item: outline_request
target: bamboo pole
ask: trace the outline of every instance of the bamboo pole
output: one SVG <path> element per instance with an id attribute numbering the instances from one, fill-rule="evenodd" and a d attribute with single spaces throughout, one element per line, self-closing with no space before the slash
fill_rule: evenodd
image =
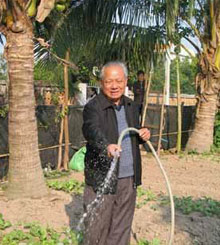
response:
<path id="1" fill-rule="evenodd" d="M 169 51 L 167 51 L 165 65 L 165 82 L 166 86 L 165 97 L 165 103 L 166 105 L 170 105 L 170 67 L 171 63 Z"/>
<path id="2" fill-rule="evenodd" d="M 38 151 L 42 151 L 52 149 L 59 148 L 61 146 L 62 147 L 66 145 L 64 144 L 60 144 L 58 145 L 50 146 L 38 149 L 40 150 Z M 71 143 L 68 144 L 71 146 Z M 79 149 L 78 146 L 77 149 Z M 75 147 L 74 145 L 73 147 Z"/>
<path id="3" fill-rule="evenodd" d="M 149 77 L 148 81 L 145 85 L 144 101 L 144 107 L 142 113 L 141 122 L 141 126 L 144 127 L 145 125 L 145 119 L 148 105 L 149 101 L 149 94 L 151 85 L 152 77 L 153 72 L 151 68 L 151 71 L 149 73 Z"/>
<path id="4" fill-rule="evenodd" d="M 177 144 L 176 149 L 177 147 L 177 153 L 179 154 L 181 150 L 181 139 L 182 123 L 181 106 L 181 97 L 180 84 L 180 80 L 179 63 L 179 57 L 177 54 L 176 63 L 176 67 L 177 71 L 176 69 L 177 75 L 177 99 L 178 115 L 178 129 L 177 140 Z"/>
<path id="5" fill-rule="evenodd" d="M 166 89 L 166 85 L 164 82 L 163 94 L 161 108 L 160 123 L 159 134 L 158 145 L 157 152 L 158 156 L 160 154 L 160 150 L 162 137 L 163 126 L 165 125 L 163 125 L 164 119 L 165 103 L 165 97 Z"/>
<path id="6" fill-rule="evenodd" d="M 69 156 L 69 135 L 68 118 L 68 100 L 69 94 L 68 81 L 69 83 L 68 74 L 68 65 L 66 64 L 64 64 L 64 80 L 65 96 L 64 105 L 65 109 L 64 124 L 64 128 L 65 142 L 64 159 L 63 163 L 65 171 L 66 170 L 68 170 Z M 66 59 L 68 62 L 70 58 L 70 54 L 69 50 L 67 50 L 65 59 Z"/>
<path id="7" fill-rule="evenodd" d="M 58 160 L 57 169 L 59 170 L 61 169 L 62 159 L 62 149 L 63 135 L 64 125 L 64 121 L 63 116 L 61 118 L 60 127 L 59 143 L 58 154 Z M 62 105 L 62 111 L 61 109 L 62 115 L 63 115 L 64 111 L 64 105 Z"/>
<path id="8" fill-rule="evenodd" d="M 5 153 L 7 154 L 2 154 L 1 153 L 0 158 L 9 157 L 9 153 Z"/>

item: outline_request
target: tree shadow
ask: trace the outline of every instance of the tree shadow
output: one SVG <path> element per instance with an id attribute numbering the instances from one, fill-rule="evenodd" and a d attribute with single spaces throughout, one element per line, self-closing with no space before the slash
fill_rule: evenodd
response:
<path id="1" fill-rule="evenodd" d="M 74 230 L 76 229 L 83 214 L 83 195 L 79 195 L 73 194 L 71 195 L 72 199 L 71 202 L 66 205 L 65 204 L 65 209 L 66 213 L 69 218 L 69 224 L 70 228 Z"/>

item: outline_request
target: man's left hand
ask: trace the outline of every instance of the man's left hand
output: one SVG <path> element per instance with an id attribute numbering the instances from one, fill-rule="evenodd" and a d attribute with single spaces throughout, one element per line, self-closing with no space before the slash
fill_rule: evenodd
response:
<path id="1" fill-rule="evenodd" d="M 150 139 L 150 131 L 146 128 L 141 128 L 139 131 L 139 136 L 140 136 L 142 140 L 146 141 Z"/>

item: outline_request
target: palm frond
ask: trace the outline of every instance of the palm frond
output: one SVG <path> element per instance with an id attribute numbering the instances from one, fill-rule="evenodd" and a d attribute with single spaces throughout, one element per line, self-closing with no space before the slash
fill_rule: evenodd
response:
<path id="1" fill-rule="evenodd" d="M 189 7 L 188 16 L 190 19 L 193 15 L 193 12 L 195 8 L 195 0 L 190 0 L 189 3 Z"/>
<path id="2" fill-rule="evenodd" d="M 93 0 L 88 0 L 78 7 L 73 9 L 68 15 L 63 17 L 65 19 L 62 23 L 55 14 L 45 22 L 44 26 L 38 27 L 38 34 L 50 37 L 52 51 L 56 53 L 59 57 L 64 57 L 66 50 L 70 48 L 71 60 L 76 63 L 83 59 L 88 59 L 96 65 L 100 65 L 109 60 L 116 59 L 125 61 L 131 67 L 136 69 L 149 67 L 152 62 L 155 62 L 162 53 L 155 52 L 155 44 L 166 43 L 165 13 L 158 11 L 166 6 L 161 1 L 133 0 L 115 0 L 111 1 Z M 45 50 L 38 50 L 38 57 L 41 57 Z M 50 26 L 57 26 L 57 21 L 62 24 L 57 28 L 50 28 Z M 45 55 L 44 60 L 51 56 Z"/>

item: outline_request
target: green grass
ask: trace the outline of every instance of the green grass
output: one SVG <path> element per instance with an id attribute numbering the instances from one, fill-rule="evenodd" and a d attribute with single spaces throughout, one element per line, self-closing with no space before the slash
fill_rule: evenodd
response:
<path id="1" fill-rule="evenodd" d="M 11 227 L 11 223 L 9 221 L 5 221 L 2 214 L 0 212 L 0 230 L 4 230 L 8 228 L 9 227 Z"/>
<path id="2" fill-rule="evenodd" d="M 184 214 L 188 215 L 194 212 L 197 212 L 204 216 L 218 216 L 216 217 L 220 218 L 220 202 L 210 198 L 206 197 L 201 198 L 196 200 L 194 199 L 190 196 L 186 197 L 184 197 L 178 198 L 179 197 L 174 197 L 175 209 L 178 210 Z M 162 198 L 160 201 L 160 205 L 167 205 L 170 203 L 168 198 L 166 197 L 167 198 Z"/>
<path id="3" fill-rule="evenodd" d="M 139 240 L 137 245 L 160 245 L 161 243 L 159 239 L 158 238 L 154 238 L 152 241 L 144 240 L 146 239 L 141 239 Z"/>
<path id="4" fill-rule="evenodd" d="M 174 200 L 176 209 L 180 210 L 183 214 L 189 214 L 193 212 L 198 212 L 205 216 L 216 216 L 220 218 L 220 202 L 206 197 L 199 199 L 195 200 L 194 201 L 190 195 L 189 197 L 185 197 L 179 198 L 175 197 Z"/>
<path id="5" fill-rule="evenodd" d="M 2 214 L 0 214 L 0 223 L 3 223 L 3 226 L 0 226 L 0 245 L 17 245 L 21 244 L 36 245 L 55 245 L 59 244 L 68 245 L 76 245 L 80 244 L 82 240 L 82 236 L 77 234 L 76 232 L 69 229 L 64 229 L 60 233 L 51 228 L 47 227 L 46 228 L 35 222 L 23 224 L 19 224 L 14 226 L 8 221 L 4 221 Z M 10 229 L 9 231 L 9 227 L 11 227 Z"/>
<path id="6" fill-rule="evenodd" d="M 79 181 L 72 179 L 70 180 L 63 181 L 57 180 L 49 180 L 47 181 L 47 185 L 51 188 L 55 190 L 60 190 L 69 193 L 82 194 L 84 189 L 84 183 L 80 183 Z"/>
<path id="7" fill-rule="evenodd" d="M 35 245 L 78 245 L 82 244 L 83 238 L 82 234 L 71 230 L 69 228 L 65 228 L 59 232 L 49 227 L 45 227 L 36 222 L 26 223 L 19 223 L 16 225 L 12 225 L 9 221 L 5 221 L 2 214 L 0 214 L 0 223 L 4 225 L 0 227 L 0 245 L 18 245 L 20 244 Z M 136 245 L 160 245 L 161 243 L 158 238 L 154 238 L 151 242 L 145 239 L 140 239 Z"/>
<path id="8" fill-rule="evenodd" d="M 156 201 L 156 195 L 150 190 L 146 190 L 141 187 L 138 187 L 137 190 L 137 197 L 136 208 L 138 208 L 138 209 L 142 207 L 148 203 L 148 202 L 152 201 Z"/>
<path id="9" fill-rule="evenodd" d="M 213 145 L 210 150 L 211 151 L 202 152 L 204 153 L 199 153 L 195 150 L 190 151 L 186 152 L 188 151 L 183 152 L 183 151 L 179 154 L 179 158 L 185 159 L 186 158 L 192 158 L 194 161 L 195 159 L 198 160 L 203 159 L 211 161 L 209 162 L 220 163 L 220 149 Z"/>
<path id="10" fill-rule="evenodd" d="M 47 169 L 49 170 L 45 170 L 44 168 L 44 177 L 46 177 L 48 179 L 63 178 L 61 177 L 69 176 L 71 173 L 71 171 L 64 171 L 54 170 L 50 170 L 50 167 L 48 163 L 48 167 Z"/>
<path id="11" fill-rule="evenodd" d="M 73 231 L 68 228 L 64 228 L 63 231 L 59 232 L 49 227 L 45 227 L 36 222 L 26 223 L 21 223 L 21 222 L 16 225 L 12 225 L 9 221 L 4 220 L 3 216 L 4 215 L 0 214 L 0 245 L 17 245 L 21 244 L 34 245 L 55 245 L 59 244 L 66 245 L 70 244 L 73 245 L 78 245 L 82 243 L 83 238 L 82 234 L 77 233 Z M 63 191 L 69 193 L 82 194 L 84 188 L 84 184 L 72 179 L 70 180 L 63 180 L 65 181 L 57 180 L 47 179 L 47 184 L 50 188 Z M 138 186 L 137 193 L 137 198 L 140 202 L 137 202 L 137 208 L 140 208 L 148 202 L 156 200 L 156 195 L 150 190 L 146 190 Z M 138 241 L 138 245 L 159 245 L 161 244 L 159 239 L 156 238 L 151 241 L 145 239 L 141 239 Z"/>

